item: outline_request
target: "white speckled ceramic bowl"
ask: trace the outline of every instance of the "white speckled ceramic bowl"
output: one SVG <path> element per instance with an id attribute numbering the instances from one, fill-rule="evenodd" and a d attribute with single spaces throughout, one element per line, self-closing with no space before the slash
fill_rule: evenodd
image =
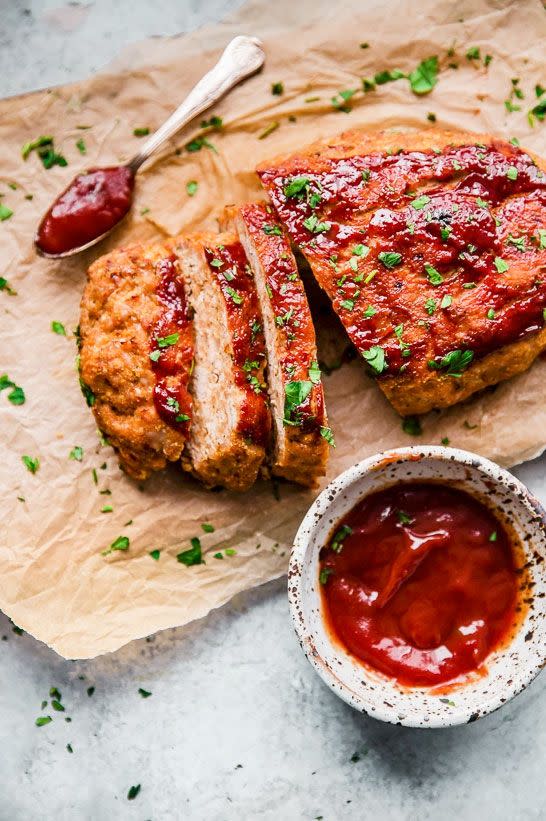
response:
<path id="1" fill-rule="evenodd" d="M 457 449 L 431 446 L 412 447 L 389 451 L 372 457 L 350 468 L 330 483 L 311 506 L 297 533 L 289 566 L 288 591 L 292 617 L 301 646 L 311 664 L 333 691 L 356 709 L 380 720 L 413 727 L 441 727 L 471 722 L 497 709 L 525 688 L 546 662 L 545 596 L 546 592 L 546 513 L 526 487 L 508 472 L 485 458 Z M 497 517 L 519 537 L 527 559 L 530 583 L 524 594 L 529 606 L 521 625 L 511 640 L 487 658 L 485 674 L 472 674 L 447 694 L 431 688 L 408 688 L 360 663 L 332 638 L 323 621 L 319 578 L 319 551 L 326 543 L 336 523 L 346 515 L 359 500 L 370 493 L 400 482 L 440 480 L 475 495 L 495 510 Z"/>

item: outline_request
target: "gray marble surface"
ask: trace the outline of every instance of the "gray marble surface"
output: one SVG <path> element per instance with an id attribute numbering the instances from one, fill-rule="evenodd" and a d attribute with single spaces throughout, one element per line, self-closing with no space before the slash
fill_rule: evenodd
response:
<path id="1" fill-rule="evenodd" d="M 506 708 L 473 725 L 445 730 L 420 731 L 388 726 L 361 716 L 340 701 L 319 681 L 300 652 L 289 619 L 283 580 L 244 595 L 202 621 L 131 644 L 115 654 L 87 662 L 66 662 L 27 635 L 18 635 L 0 614 L 0 808 L 0 821 L 110 821 L 114 819 L 213 821 L 312 821 L 444 819 L 528 820 L 546 817 L 546 753 L 542 723 L 546 718 L 545 675 Z M 239 4 L 237 0 L 153 0 L 105 0 L 61 6 L 47 0 L 0 0 L 0 94 L 7 95 L 86 76 L 113 58 L 126 43 L 153 34 L 172 34 L 220 17 Z M 545 458 L 514 471 L 546 502 Z M 38 729 L 34 723 L 52 686 L 60 689 L 66 713 L 54 713 L 54 722 Z M 129 787 L 140 784 L 142 790 L 133 801 L 126 800 Z M 143 699 L 139 687 L 153 694 Z"/>

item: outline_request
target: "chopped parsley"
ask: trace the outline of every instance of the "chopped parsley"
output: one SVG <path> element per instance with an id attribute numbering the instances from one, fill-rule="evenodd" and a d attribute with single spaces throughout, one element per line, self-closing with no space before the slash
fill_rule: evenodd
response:
<path id="1" fill-rule="evenodd" d="M 11 389 L 7 396 L 8 400 L 14 405 L 16 406 L 24 404 L 26 400 L 25 394 L 23 388 L 17 385 L 11 380 L 9 378 L 7 374 L 0 375 L 0 393 L 4 390 Z"/>
<path id="2" fill-rule="evenodd" d="M 156 341 L 159 348 L 164 348 L 172 346 L 176 344 L 179 340 L 179 333 L 175 332 L 171 334 L 164 337 L 157 338 Z"/>
<path id="3" fill-rule="evenodd" d="M 375 74 L 374 79 L 375 84 L 381 85 L 401 79 L 406 76 L 403 72 L 397 69 L 391 70 L 384 70 Z"/>
<path id="4" fill-rule="evenodd" d="M 320 233 L 324 233 L 330 230 L 331 226 L 331 223 L 326 221 L 320 222 L 315 213 L 306 218 L 303 222 L 304 227 L 312 233 L 316 234 Z"/>
<path id="5" fill-rule="evenodd" d="M 302 198 L 305 194 L 310 184 L 310 178 L 303 176 L 295 177 L 288 183 L 284 184 L 284 193 L 287 198 Z"/>
<path id="6" fill-rule="evenodd" d="M 402 423 L 402 430 L 408 435 L 414 436 L 418 436 L 422 434 L 422 428 L 420 420 L 417 416 L 408 416 L 403 418 Z"/>
<path id="7" fill-rule="evenodd" d="M 284 92 L 284 86 L 282 82 L 276 82 L 271 84 L 271 91 L 272 95 L 279 96 L 283 94 Z"/>
<path id="8" fill-rule="evenodd" d="M 428 263 L 425 263 L 424 266 L 429 282 L 434 286 L 440 285 L 444 280 L 443 276 L 437 270 L 435 267 Z"/>
<path id="9" fill-rule="evenodd" d="M 210 128 L 217 129 L 221 129 L 223 125 L 223 119 L 217 115 L 214 115 L 208 120 L 205 119 L 201 121 L 200 126 L 203 129 Z"/>
<path id="10" fill-rule="evenodd" d="M 473 351 L 456 349 L 447 353 L 439 362 L 432 360 L 428 361 L 429 368 L 437 370 L 445 370 L 447 375 L 456 378 L 460 378 L 463 372 L 471 363 L 474 357 Z"/>
<path id="11" fill-rule="evenodd" d="M 480 51 L 479 47 L 475 46 L 470 48 L 469 48 L 466 53 L 466 59 L 470 61 L 473 60 L 480 60 L 481 58 Z"/>
<path id="12" fill-rule="evenodd" d="M 313 381 L 294 381 L 286 383 L 285 388 L 284 425 L 300 425 L 300 420 L 297 413 L 297 409 L 307 398 L 313 387 Z"/>
<path id="13" fill-rule="evenodd" d="M 371 346 L 369 350 L 362 352 L 362 356 L 375 373 L 379 375 L 385 370 L 387 366 L 384 349 L 380 346 Z"/>
<path id="14" fill-rule="evenodd" d="M 330 544 L 330 548 L 336 553 L 340 553 L 343 547 L 343 542 L 347 536 L 352 535 L 353 531 L 349 525 L 344 524 L 334 535 L 332 539 Z"/>
<path id="15" fill-rule="evenodd" d="M 55 165 L 67 166 L 67 162 L 65 158 L 54 150 L 54 141 L 52 136 L 39 136 L 36 140 L 26 143 L 22 149 L 22 156 L 25 161 L 33 151 L 36 151 L 43 164 L 44 168 L 49 169 Z"/>
<path id="16" fill-rule="evenodd" d="M 448 294 L 447 294 L 443 296 L 443 297 L 440 304 L 440 308 L 443 309 L 450 307 L 452 304 L 452 296 Z"/>
<path id="17" fill-rule="evenodd" d="M 185 147 L 188 152 L 193 153 L 200 151 L 204 147 L 208 148 L 216 153 L 216 149 L 212 143 L 204 136 L 198 136 L 193 139 L 186 144 Z"/>
<path id="18" fill-rule="evenodd" d="M 415 70 L 408 75 L 408 79 L 410 83 L 411 90 L 417 95 L 423 95 L 431 92 L 438 80 L 438 60 L 437 56 L 432 56 L 422 61 Z"/>
<path id="19" fill-rule="evenodd" d="M 127 798 L 129 800 L 133 800 L 137 797 L 141 790 L 141 786 L 142 785 L 139 784 L 132 786 L 128 789 Z"/>
<path id="20" fill-rule="evenodd" d="M 349 299 L 345 299 L 340 302 L 340 307 L 348 311 L 352 311 L 354 308 L 354 300 Z"/>
<path id="21" fill-rule="evenodd" d="M 410 515 L 405 512 L 401 510 L 397 510 L 396 513 L 399 523 L 403 525 L 410 524 L 414 521 Z"/>
<path id="22" fill-rule="evenodd" d="M 426 300 L 425 305 L 425 309 L 428 315 L 432 316 L 434 313 L 437 307 L 437 301 L 431 298 L 430 298 Z"/>
<path id="23" fill-rule="evenodd" d="M 76 446 L 69 452 L 69 459 L 81 462 L 83 458 L 84 451 L 81 446 Z"/>
<path id="24" fill-rule="evenodd" d="M 214 526 L 210 523 L 202 523 L 201 526 L 202 530 L 206 533 L 211 533 L 215 532 L 215 530 Z"/>
<path id="25" fill-rule="evenodd" d="M 61 322 L 56 321 L 52 321 L 51 324 L 51 329 L 55 334 L 62 335 L 66 336 L 66 330 L 64 326 Z"/>
<path id="26" fill-rule="evenodd" d="M 244 299 L 243 295 L 240 294 L 230 286 L 226 286 L 225 290 L 232 299 L 235 304 L 238 305 L 242 304 Z"/>
<path id="27" fill-rule="evenodd" d="M 489 537 L 489 541 L 492 542 L 496 542 L 497 540 L 497 531 L 493 531 L 490 535 Z"/>
<path id="28" fill-rule="evenodd" d="M 333 574 L 334 570 L 329 567 L 321 568 L 319 575 L 319 582 L 323 585 L 327 583 L 329 576 Z"/>
<path id="29" fill-rule="evenodd" d="M 514 237 L 510 234 L 507 240 L 506 239 L 507 244 L 511 244 L 515 246 L 519 251 L 524 252 L 526 245 L 526 236 L 518 237 Z"/>
<path id="30" fill-rule="evenodd" d="M 190 538 L 191 548 L 188 549 L 177 554 L 177 561 L 187 566 L 191 566 L 204 563 L 202 559 L 202 550 L 200 541 L 198 537 Z"/>
<path id="31" fill-rule="evenodd" d="M 387 269 L 391 269 L 401 264 L 402 260 L 402 255 L 397 252 L 387 251 L 389 252 L 383 251 L 378 254 L 378 259 Z"/>
<path id="32" fill-rule="evenodd" d="M 279 128 L 280 124 L 278 121 L 273 121 L 258 135 L 258 139 L 262 140 L 268 137 L 272 133 Z"/>
<path id="33" fill-rule="evenodd" d="M 187 182 L 186 187 L 187 194 L 191 197 L 192 197 L 197 193 L 198 189 L 198 182 L 194 180 L 191 180 Z"/>
<path id="34" fill-rule="evenodd" d="M 498 273 L 503 273 L 509 270 L 509 264 L 503 259 L 499 257 L 495 257 L 494 262 L 495 267 Z"/>
<path id="35" fill-rule="evenodd" d="M 41 716 L 35 719 L 35 725 L 38 727 L 44 726 L 50 723 L 53 719 L 49 716 Z"/>
<path id="36" fill-rule="evenodd" d="M 539 248 L 542 249 L 546 249 L 546 229 L 540 229 L 538 230 L 539 238 Z"/>
<path id="37" fill-rule="evenodd" d="M 153 550 L 149 552 L 150 557 L 156 561 L 158 561 L 162 552 L 158 549 L 153 549 Z"/>
<path id="38" fill-rule="evenodd" d="M 506 174 L 507 178 L 513 181 L 517 179 L 518 175 L 518 171 L 516 167 L 512 166 L 510 166 L 507 170 Z"/>
<path id="39" fill-rule="evenodd" d="M 411 206 L 416 210 L 420 210 L 424 208 L 430 201 L 430 197 L 423 195 L 418 197 L 411 202 Z"/>
<path id="40" fill-rule="evenodd" d="M 128 537 L 124 536 L 119 536 L 111 543 L 110 547 L 104 550 L 101 555 L 107 555 L 115 551 L 120 551 L 124 552 L 128 550 L 130 545 L 130 541 Z"/>
<path id="41" fill-rule="evenodd" d="M 375 308 L 371 305 L 369 305 L 365 310 L 363 314 L 364 318 L 370 318 L 372 317 L 377 313 L 377 309 Z"/>
<path id="42" fill-rule="evenodd" d="M 272 224 L 268 224 L 263 226 L 263 231 L 266 235 L 271 236 L 271 235 L 278 236 L 282 236 L 282 231 L 279 225 Z"/>
<path id="43" fill-rule="evenodd" d="M 83 139 L 84 138 L 79 138 L 76 142 L 76 146 L 80 154 L 84 155 L 88 152 L 87 151 L 86 145 Z"/>
<path id="44" fill-rule="evenodd" d="M 320 383 L 321 377 L 321 371 L 317 361 L 313 361 L 309 367 L 308 372 L 308 376 L 310 381 L 315 385 Z"/>
<path id="45" fill-rule="evenodd" d="M 514 104 L 511 100 L 507 99 L 504 102 L 505 107 L 507 112 L 511 113 L 521 111 L 521 106 Z"/>
<path id="46" fill-rule="evenodd" d="M 147 698 L 151 696 L 153 692 L 149 691 L 148 691 L 143 688 L 138 688 L 138 692 L 141 696 L 143 698 Z"/>
<path id="47" fill-rule="evenodd" d="M 0 291 L 5 291 L 11 296 L 17 296 L 17 291 L 11 287 L 7 279 L 3 277 L 0 277 Z M 1 214 L 1 207 L 0 209 Z M 1 206 L 1 202 L 0 205 Z"/>
<path id="48" fill-rule="evenodd" d="M 149 127 L 137 127 L 133 129 L 133 135 L 137 137 L 141 137 L 149 135 L 150 131 Z"/>
<path id="49" fill-rule="evenodd" d="M 153 361 L 156 362 L 160 359 L 161 355 L 161 351 L 160 349 L 156 349 L 149 354 L 149 358 Z"/>
<path id="50" fill-rule="evenodd" d="M 365 258 L 369 254 L 370 248 L 362 243 L 359 243 L 353 247 L 352 252 L 353 255 Z"/>
<path id="51" fill-rule="evenodd" d="M 357 89 L 347 89 L 345 90 L 341 90 L 338 94 L 331 98 L 331 102 L 334 109 L 347 113 L 349 113 L 352 109 L 349 101 L 354 95 L 357 91 Z"/>
<path id="52" fill-rule="evenodd" d="M 326 440 L 329 445 L 335 448 L 336 446 L 335 442 L 334 435 L 330 427 L 324 426 L 320 426 L 320 434 L 322 438 Z"/>
<path id="53" fill-rule="evenodd" d="M 9 208 L 4 204 L 0 201 L 0 221 L 5 221 L 9 219 L 13 214 L 13 210 Z"/>
<path id="54" fill-rule="evenodd" d="M 491 308 L 491 309 L 488 310 L 487 314 L 487 318 L 490 320 L 494 320 L 496 315 L 495 310 Z"/>
<path id="55" fill-rule="evenodd" d="M 23 455 L 21 458 L 23 463 L 27 469 L 31 474 L 36 474 L 40 466 L 39 458 L 35 457 L 31 457 L 27 455 Z"/>

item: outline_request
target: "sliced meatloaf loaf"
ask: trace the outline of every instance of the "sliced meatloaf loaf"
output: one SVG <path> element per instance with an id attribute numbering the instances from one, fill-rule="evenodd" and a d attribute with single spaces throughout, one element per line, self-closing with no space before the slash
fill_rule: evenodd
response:
<path id="1" fill-rule="evenodd" d="M 220 485 L 234 490 L 245 490 L 252 485 L 264 460 L 271 426 L 264 375 L 266 360 L 263 325 L 254 279 L 243 248 L 235 235 L 226 233 L 221 235 L 200 234 L 174 239 L 173 245 L 188 285 L 190 305 L 194 311 L 195 363 L 190 387 L 193 399 L 193 419 L 187 451 L 188 466 L 198 478 L 210 486 Z"/>
<path id="2" fill-rule="evenodd" d="M 114 251 L 91 264 L 81 304 L 80 335 L 80 374 L 83 392 L 94 413 L 98 426 L 118 453 L 122 467 L 133 478 L 140 480 L 181 456 L 191 426 L 192 406 L 188 385 L 193 359 L 193 333 L 191 312 L 187 303 L 185 286 L 176 257 L 166 245 L 134 245 Z"/>
<path id="3" fill-rule="evenodd" d="M 267 381 L 273 420 L 273 438 L 270 462 L 272 474 L 315 488 L 319 476 L 324 475 L 328 454 L 328 442 L 334 442 L 326 417 L 320 371 L 318 366 L 315 333 L 306 295 L 288 239 L 270 206 L 258 202 L 231 209 L 225 215 L 233 223 L 253 270 L 263 319 L 268 361 Z"/>
<path id="4" fill-rule="evenodd" d="M 354 130 L 261 165 L 257 171 L 290 238 L 304 253 L 320 286 L 327 292 L 348 334 L 391 403 L 402 414 L 420 413 L 459 402 L 477 391 L 523 371 L 546 346 L 546 163 L 513 144 L 488 135 L 432 129 L 401 133 Z"/>

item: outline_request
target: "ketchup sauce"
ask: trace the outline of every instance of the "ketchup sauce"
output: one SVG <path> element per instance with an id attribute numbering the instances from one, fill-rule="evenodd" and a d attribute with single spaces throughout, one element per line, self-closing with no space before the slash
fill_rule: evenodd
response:
<path id="1" fill-rule="evenodd" d="M 356 658 L 407 686 L 433 686 L 451 681 L 479 668 L 490 653 L 509 637 L 519 618 L 518 595 L 520 579 L 514 548 L 506 531 L 487 506 L 463 491 L 439 484 L 405 483 L 367 496 L 338 524 L 328 544 L 321 552 L 320 574 L 325 620 L 332 633 Z"/>
<path id="2" fill-rule="evenodd" d="M 188 386 L 193 366 L 194 353 L 192 315 L 188 304 L 183 281 L 177 269 L 175 256 L 167 256 L 157 266 L 159 281 L 156 290 L 157 296 L 162 308 L 162 312 L 152 331 L 150 359 L 155 376 L 154 403 L 157 413 L 162 420 L 181 433 L 188 434 L 192 417 L 192 401 Z"/>
<path id="3" fill-rule="evenodd" d="M 66 253 L 90 242 L 109 230 L 127 214 L 131 206 L 134 183 L 134 172 L 126 166 L 119 166 L 101 169 L 92 169 L 77 176 L 66 190 L 59 196 L 45 216 L 39 227 L 36 239 L 37 246 L 45 253 L 55 255 Z"/>

